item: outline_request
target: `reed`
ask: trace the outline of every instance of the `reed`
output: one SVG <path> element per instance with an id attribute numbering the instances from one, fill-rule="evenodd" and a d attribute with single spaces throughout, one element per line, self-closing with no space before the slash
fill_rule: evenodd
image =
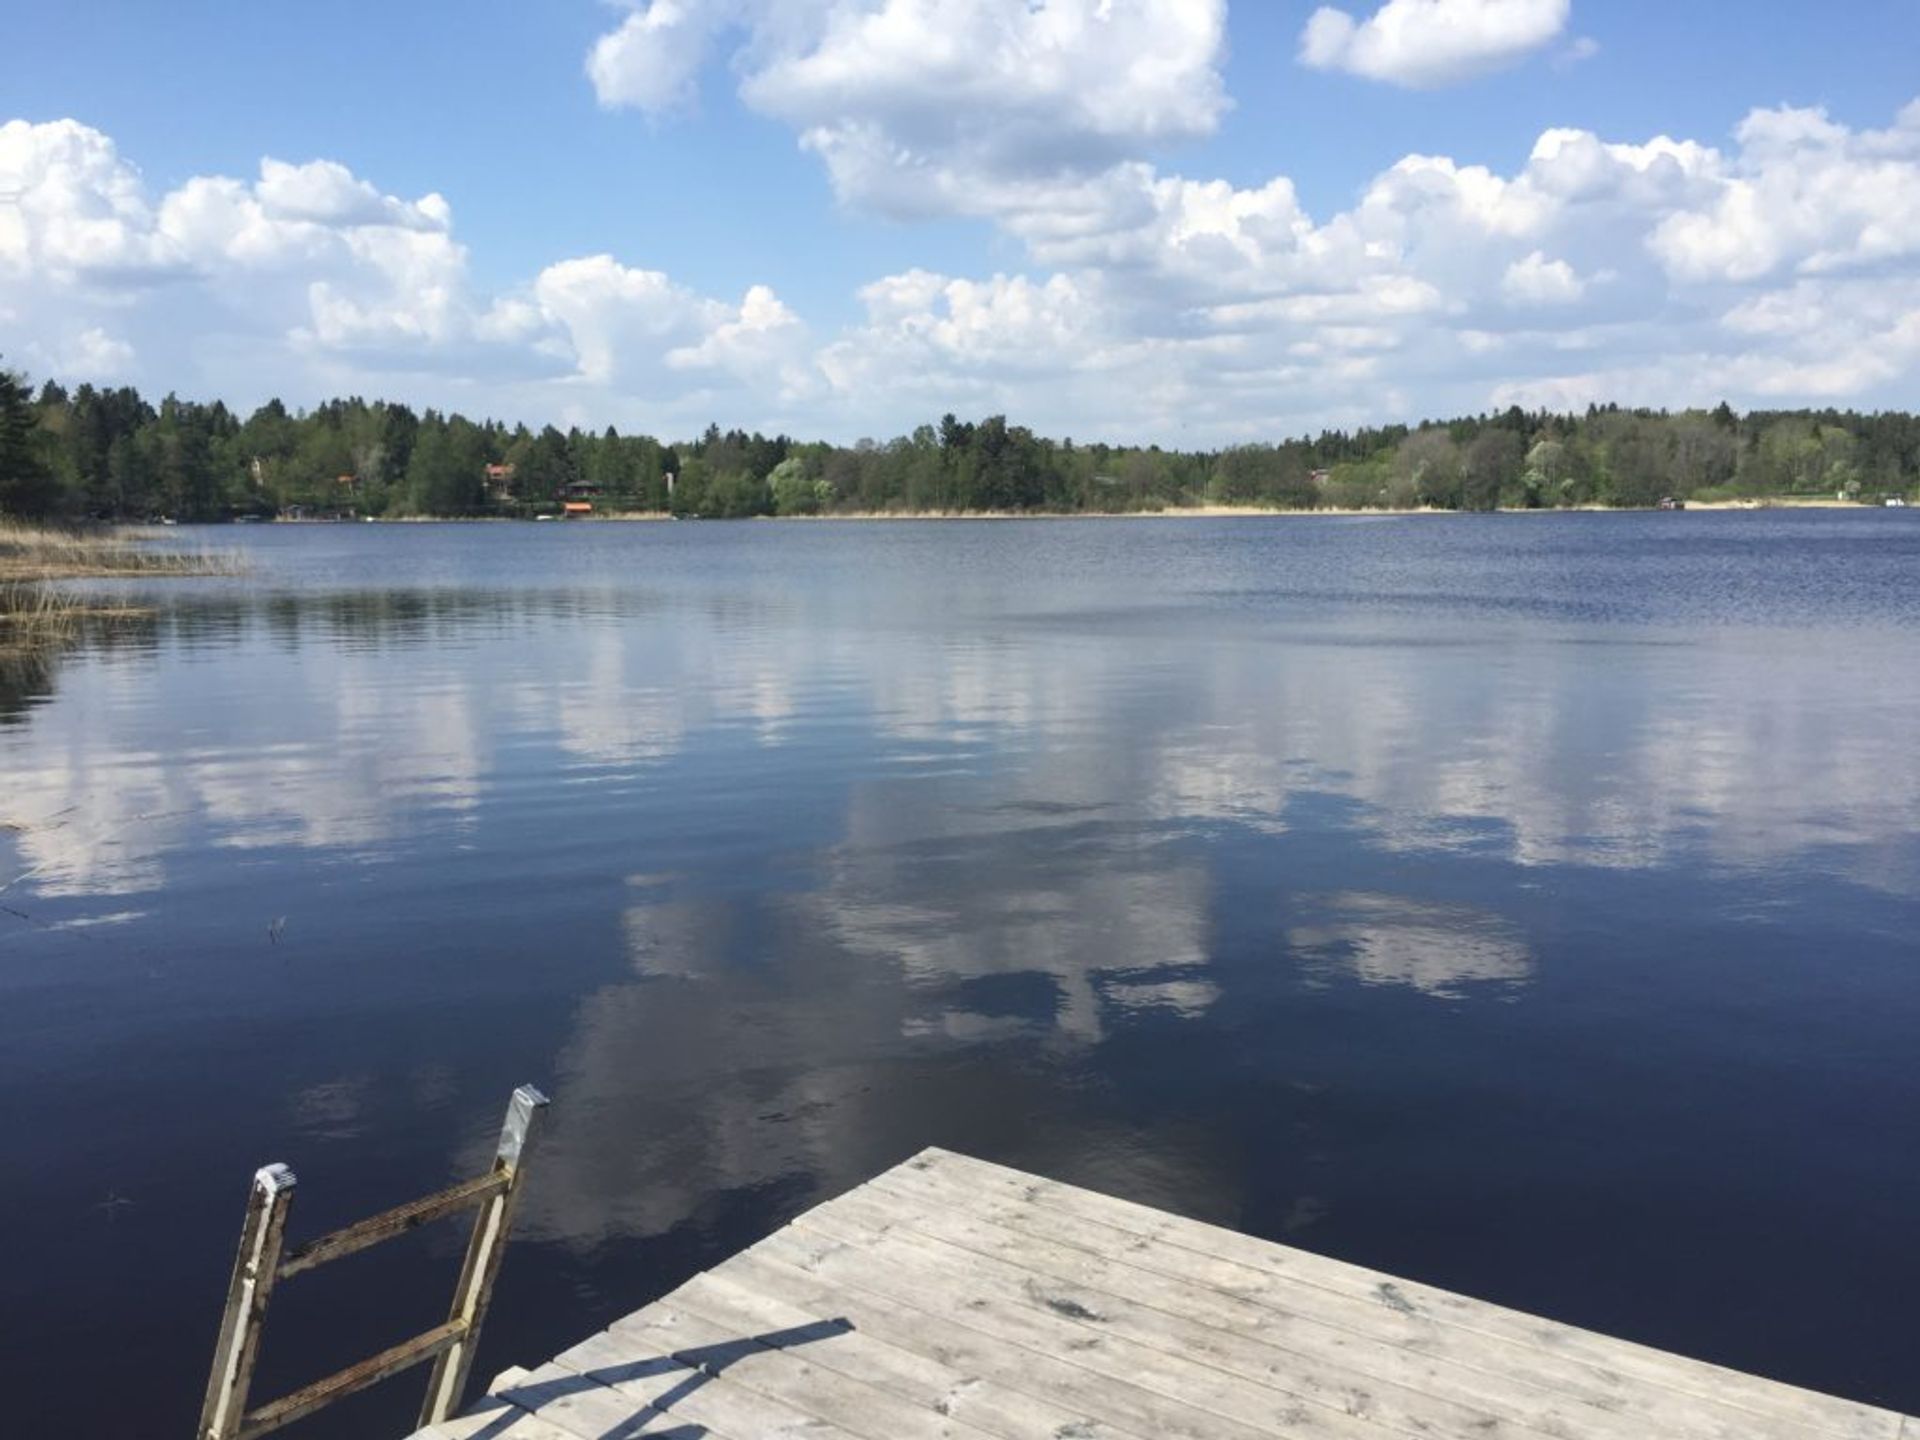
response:
<path id="1" fill-rule="evenodd" d="M 41 582 L 71 579 L 96 579 L 143 576 L 222 576 L 242 573 L 245 564 L 237 553 L 206 547 L 187 549 L 155 544 L 150 538 L 122 531 L 36 527 L 0 520 L 0 582 Z"/>
<path id="2" fill-rule="evenodd" d="M 205 547 L 186 549 L 156 544 L 146 537 L 113 530 L 37 527 L 0 519 L 0 680 L 17 679 L 22 668 L 39 672 L 79 638 L 84 626 L 109 623 L 151 613 L 115 602 L 112 598 L 59 583 L 64 581 L 238 575 L 245 567 L 239 554 Z"/>
<path id="3" fill-rule="evenodd" d="M 62 640 L 71 637 L 78 627 L 84 608 L 76 597 L 44 584 L 24 581 L 0 581 L 0 646 L 22 647 Z"/>

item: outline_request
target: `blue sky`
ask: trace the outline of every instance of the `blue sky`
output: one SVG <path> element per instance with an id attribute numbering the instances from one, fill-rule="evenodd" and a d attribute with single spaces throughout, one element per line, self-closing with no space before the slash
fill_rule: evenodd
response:
<path id="1" fill-rule="evenodd" d="M 1908 0 L 1859 0 L 1844 7 L 1600 0 L 1345 0 L 1341 7 L 1204 0 L 476 0 L 458 4 L 156 7 L 126 3 L 31 7 L 10 18 L 0 129 L 0 355 L 34 375 L 307 404 L 342 389 L 522 418 L 689 432 L 709 419 L 838 437 L 895 433 L 944 410 L 1002 410 L 1052 433 L 1206 443 L 1514 403 L 1916 404 L 1920 325 L 1920 10 Z"/>

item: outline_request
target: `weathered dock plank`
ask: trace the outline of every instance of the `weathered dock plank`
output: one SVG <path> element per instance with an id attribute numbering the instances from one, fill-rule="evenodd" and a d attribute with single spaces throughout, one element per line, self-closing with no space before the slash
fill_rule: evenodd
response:
<path id="1" fill-rule="evenodd" d="M 968 1366 L 954 1366 L 954 1349 L 936 1339 L 931 1347 L 946 1359 L 887 1341 L 885 1324 L 866 1324 L 849 1314 L 850 1330 L 833 1344 L 818 1347 L 809 1357 L 822 1367 L 864 1381 L 1000 1440 L 1056 1440 L 1064 1432 L 1089 1440 L 1120 1440 L 1126 1433 L 1100 1423 L 1085 1411 L 1062 1407 L 1035 1386 L 1023 1391 L 1000 1383 Z M 674 1292 L 673 1302 L 715 1323 L 731 1326 L 737 1335 L 789 1330 L 808 1323 L 833 1301 L 818 1295 L 813 1304 L 795 1304 L 781 1297 L 778 1279 L 768 1286 L 764 1274 L 742 1266 L 730 1266 L 727 1274 L 703 1274 Z"/>
<path id="2" fill-rule="evenodd" d="M 1589 1433 L 1597 1440 L 1642 1440 L 1655 1420 L 1676 1440 L 1788 1440 L 1804 1432 L 1799 1423 L 1680 1393 L 1665 1394 L 1629 1383 L 1613 1372 L 1536 1349 L 1515 1353 L 1505 1342 L 1424 1321 L 1387 1281 L 1369 1302 L 1318 1289 L 1303 1303 L 1254 1271 L 1186 1251 L 1155 1252 L 1155 1242 L 1099 1237 L 1089 1226 L 1032 1228 L 1029 1214 L 978 1215 L 972 1192 L 882 1178 L 875 1193 L 903 1199 L 906 1208 L 889 1211 L 836 1206 L 835 1218 L 869 1217 L 883 1228 L 899 1227 L 1046 1277 L 1103 1291 L 1273 1345 L 1360 1393 L 1370 1384 L 1450 1400 L 1546 1434 Z"/>
<path id="3" fill-rule="evenodd" d="M 694 1434 L 729 1440 L 756 1440 L 760 1437 L 808 1437 L 812 1440 L 856 1440 L 849 1431 L 798 1406 L 727 1377 L 719 1379 L 712 1364 L 698 1355 L 676 1356 L 627 1323 L 657 1315 L 657 1306 L 650 1306 L 623 1321 L 624 1330 L 610 1330 L 556 1357 L 556 1365 L 608 1386 L 646 1410 L 692 1422 Z"/>
<path id="4" fill-rule="evenodd" d="M 490 1394 L 461 1416 L 437 1423 L 417 1432 L 417 1440 L 578 1440 L 573 1433 L 546 1417 L 532 1415 L 498 1394 Z M 505 1387 L 527 1372 L 515 1369 L 496 1378 L 496 1387 Z"/>
<path id="5" fill-rule="evenodd" d="M 1509 1341 L 1525 1349 L 1576 1358 L 1658 1390 L 1722 1400 L 1743 1410 L 1795 1420 L 1815 1431 L 1866 1440 L 1894 1440 L 1901 1418 L 1887 1411 L 1815 1393 L 1510 1310 L 1297 1249 L 1262 1241 L 1225 1229 L 940 1150 L 914 1158 L 889 1175 L 912 1171 L 955 1176 L 960 1184 L 1065 1215 L 1080 1225 L 1102 1226 L 1166 1244 L 1188 1254 L 1238 1261 L 1290 1285 L 1358 1297 L 1471 1333 Z M 1521 1357 L 1510 1363 L 1531 1367 L 1539 1361 Z M 1098 1230 L 1088 1232 L 1092 1244 L 1102 1239 Z"/>
<path id="6" fill-rule="evenodd" d="M 1059 1356 L 1046 1347 L 1050 1338 L 1040 1336 L 1037 1349 L 1029 1337 L 1007 1338 L 879 1293 L 835 1285 L 779 1258 L 780 1236 L 736 1257 L 726 1269 L 747 1282 L 817 1308 L 835 1308 L 862 1331 L 936 1358 L 966 1380 L 999 1382 L 1015 1393 L 1044 1397 L 1045 1403 L 1078 1411 L 1087 1418 L 1075 1421 L 1086 1435 L 1097 1436 L 1105 1429 L 1146 1440 L 1167 1436 L 1169 1440 L 1253 1440 L 1261 1433 L 1226 1422 L 1212 1422 L 1134 1382 L 1133 1377 L 1109 1375 Z"/>
<path id="7" fill-rule="evenodd" d="M 1666 1354 L 959 1155 L 933 1149 L 840 1197 L 533 1371 L 509 1371 L 471 1414 L 419 1432 L 429 1440 L 618 1440 L 628 1437 L 740 1440 L 1384 1440 L 1920 1440 L 1920 1427 L 1897 1414 Z"/>
<path id="8" fill-rule="evenodd" d="M 1447 1363 L 1391 1343 L 1375 1343 L 1186 1281 L 1177 1280 L 935 1211 L 898 1215 L 848 1206 L 834 1211 L 834 1234 L 886 1254 L 885 1237 L 910 1232 L 934 1261 L 931 1273 L 961 1277 L 962 1288 L 997 1280 L 1002 1295 L 1023 1289 L 1057 1308 L 1087 1313 L 1092 1324 L 1208 1362 L 1284 1395 L 1412 1433 L 1478 1433 L 1554 1437 L 1589 1431 L 1597 1440 L 1643 1440 L 1645 1426 L 1633 1418 L 1562 1396 L 1508 1376 Z M 1738 1428 L 1712 1431 L 1715 1440 L 1738 1440 Z M 862 1236 L 851 1229 L 863 1220 L 877 1227 Z M 1506 1423 L 1500 1430 L 1487 1423 L 1496 1417 Z"/>

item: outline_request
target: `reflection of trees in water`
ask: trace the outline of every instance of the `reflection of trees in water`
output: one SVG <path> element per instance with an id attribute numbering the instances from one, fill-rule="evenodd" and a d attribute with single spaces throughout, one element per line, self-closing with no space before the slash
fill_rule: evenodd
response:
<path id="1" fill-rule="evenodd" d="M 82 613 L 73 617 L 71 628 L 32 643 L 0 644 L 0 725 L 22 724 L 37 705 L 55 695 L 61 663 L 76 653 L 122 654 L 150 652 L 156 647 L 154 616 L 143 612 L 90 617 Z"/>
<path id="2" fill-rule="evenodd" d="M 635 619 L 661 610 L 661 601 L 643 592 L 586 589 L 496 590 L 413 588 L 345 591 L 140 595 L 152 608 L 104 617 L 79 616 L 72 631 L 33 645 L 0 644 L 0 724 L 18 722 L 35 702 L 54 693 L 61 660 L 71 655 L 152 652 L 171 642 L 198 649 L 268 638 L 283 644 L 348 642 L 351 648 L 424 647 L 486 635 L 536 629 L 553 623 Z M 725 619 L 746 607 L 723 599 L 704 609 L 709 618 Z"/>
<path id="3" fill-rule="evenodd" d="M 717 630 L 733 630 L 765 618 L 768 602 L 757 597 L 720 595 L 670 602 L 661 595 L 640 588 L 443 589 L 423 588 L 266 593 L 236 596 L 201 596 L 179 599 L 159 612 L 163 637 L 191 644 L 238 642 L 261 635 L 285 643 L 345 643 L 353 648 L 420 646 L 546 629 L 556 624 L 594 624 L 664 618 L 670 613 Z"/>
<path id="4" fill-rule="evenodd" d="M 0 725 L 21 724 L 35 703 L 53 694 L 58 647 L 48 645 L 0 646 Z"/>
<path id="5" fill-rule="evenodd" d="M 261 636 L 284 644 L 344 642 L 354 648 L 422 646 L 567 622 L 636 618 L 658 607 L 643 593 L 590 590 L 487 590 L 412 588 L 315 592 L 272 592 L 262 595 L 196 597 L 171 604 L 160 613 L 164 637 L 195 646 L 241 642 Z"/>

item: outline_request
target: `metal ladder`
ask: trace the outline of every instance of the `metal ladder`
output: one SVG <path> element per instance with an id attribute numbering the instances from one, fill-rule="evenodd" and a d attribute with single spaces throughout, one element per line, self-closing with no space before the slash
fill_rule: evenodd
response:
<path id="1" fill-rule="evenodd" d="M 550 1103 L 534 1085 L 522 1085 L 512 1094 L 491 1171 L 320 1237 L 281 1257 L 282 1240 L 297 1178 L 285 1164 L 265 1165 L 254 1176 L 197 1435 L 200 1440 L 252 1440 L 429 1359 L 435 1361 L 419 1423 L 423 1428 L 454 1416 L 466 1385 L 480 1331 L 501 1262 L 524 1168 L 523 1159 L 539 1113 Z M 406 1233 L 419 1226 L 479 1206 L 447 1322 L 274 1401 L 248 1410 L 248 1396 L 268 1304 L 277 1282 Z"/>

